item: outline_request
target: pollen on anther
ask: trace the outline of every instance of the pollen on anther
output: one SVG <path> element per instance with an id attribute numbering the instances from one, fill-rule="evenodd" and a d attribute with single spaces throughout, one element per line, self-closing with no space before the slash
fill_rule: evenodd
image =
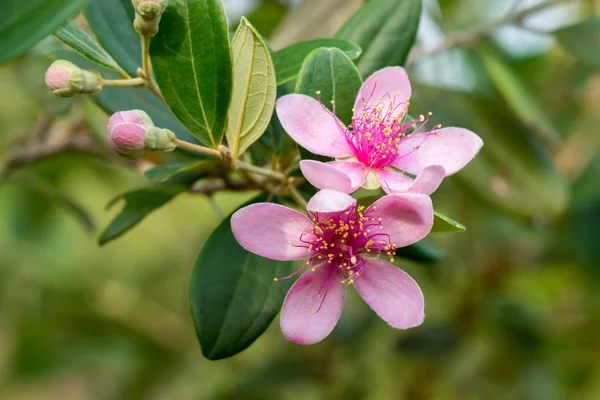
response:
<path id="1" fill-rule="evenodd" d="M 278 278 L 274 278 L 274 282 L 278 282 L 280 280 Z"/>

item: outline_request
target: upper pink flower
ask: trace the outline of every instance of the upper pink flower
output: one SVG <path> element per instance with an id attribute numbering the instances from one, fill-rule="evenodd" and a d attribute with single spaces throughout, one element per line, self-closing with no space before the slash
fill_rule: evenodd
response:
<path id="1" fill-rule="evenodd" d="M 411 93 L 410 81 L 402 67 L 388 67 L 375 73 L 364 82 L 355 102 L 352 124 L 347 127 L 318 101 L 308 96 L 296 94 L 284 96 L 277 101 L 276 110 L 283 127 L 296 142 L 313 153 L 336 158 L 333 162 L 325 163 L 309 160 L 301 160 L 300 167 L 305 177 L 313 186 L 323 189 L 334 189 L 349 194 L 362 186 L 368 189 L 375 189 L 381 186 L 387 193 L 408 192 L 430 194 L 436 190 L 444 177 L 455 173 L 467 164 L 477 153 L 483 144 L 482 140 L 471 131 L 461 128 L 443 128 L 439 125 L 428 131 L 421 131 L 430 118 L 423 116 L 412 122 L 407 121 L 407 110 Z M 400 171 L 417 176 L 414 180 Z"/>
<path id="2" fill-rule="evenodd" d="M 378 315 L 396 329 L 404 329 L 420 325 L 424 318 L 424 303 L 420 288 L 407 274 L 388 262 L 377 258 L 381 253 L 389 256 L 392 261 L 396 249 L 417 242 L 430 232 L 433 222 L 433 211 L 430 197 L 420 194 L 396 194 L 383 197 L 366 209 L 347 194 L 331 190 L 321 190 L 308 202 L 306 216 L 292 209 L 272 203 L 257 203 L 238 210 L 231 218 L 232 231 L 239 243 L 250 252 L 276 260 L 296 260 L 309 258 L 307 262 L 290 277 L 303 270 L 309 268 L 292 286 L 285 299 L 281 314 L 281 328 L 287 339 L 300 344 L 311 344 L 321 341 L 332 331 L 342 311 L 346 284 L 354 285 L 359 293 Z"/>

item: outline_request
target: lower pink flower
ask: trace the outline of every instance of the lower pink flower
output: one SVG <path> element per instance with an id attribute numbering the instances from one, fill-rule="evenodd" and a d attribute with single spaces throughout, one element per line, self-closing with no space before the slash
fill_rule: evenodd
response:
<path id="1" fill-rule="evenodd" d="M 346 286 L 351 284 L 378 315 L 396 329 L 404 329 L 420 325 L 424 318 L 424 305 L 422 293 L 416 282 L 400 269 L 377 257 L 384 255 L 393 260 L 396 249 L 417 242 L 430 232 L 433 222 L 433 210 L 430 198 L 422 194 L 410 193 L 387 195 L 365 209 L 347 194 L 332 190 L 321 190 L 308 202 L 306 216 L 292 209 L 272 203 L 261 203 L 250 205 L 234 213 L 231 220 L 232 231 L 239 243 L 247 250 L 267 258 L 279 260 L 309 259 L 299 270 L 285 279 L 306 270 L 291 288 L 284 302 L 281 314 L 281 328 L 287 339 L 300 344 L 312 344 L 323 340 L 334 328 L 342 311 Z"/>

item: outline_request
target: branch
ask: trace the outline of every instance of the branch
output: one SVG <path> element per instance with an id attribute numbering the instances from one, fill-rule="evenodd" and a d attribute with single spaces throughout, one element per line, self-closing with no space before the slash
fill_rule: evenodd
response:
<path id="1" fill-rule="evenodd" d="M 88 136 L 77 136 L 67 141 L 59 143 L 36 143 L 16 150 L 7 163 L 7 170 L 15 169 L 27 165 L 41 161 L 59 154 L 68 153 L 78 153 L 90 155 L 102 158 L 106 158 L 117 159 L 107 148 L 100 146 Z"/>
<path id="2" fill-rule="evenodd" d="M 212 196 L 215 192 L 224 191 L 235 191 L 240 192 L 260 189 L 257 186 L 245 181 L 228 179 L 226 180 L 211 180 L 200 182 L 192 186 L 188 191 L 189 193 L 196 194 L 202 194 L 208 196 Z"/>
<path id="3" fill-rule="evenodd" d="M 426 50 L 422 48 L 415 48 L 410 54 L 406 64 L 409 65 L 424 58 L 430 57 L 446 51 L 455 47 L 474 44 L 478 42 L 493 33 L 501 27 L 522 22 L 525 18 L 531 15 L 550 7 L 564 3 L 575 1 L 576 0 L 549 0 L 522 10 L 516 13 L 512 14 L 500 19 L 469 31 L 452 33 L 446 36 L 443 42 L 437 47 L 430 50 Z"/>

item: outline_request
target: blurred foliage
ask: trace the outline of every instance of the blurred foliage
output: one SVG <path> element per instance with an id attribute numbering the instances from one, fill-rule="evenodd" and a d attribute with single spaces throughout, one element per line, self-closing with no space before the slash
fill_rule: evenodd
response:
<path id="1" fill-rule="evenodd" d="M 425 264 L 396 260 L 424 289 L 427 316 L 422 327 L 400 332 L 389 328 L 351 290 L 343 317 L 329 339 L 307 348 L 286 342 L 275 322 L 257 342 L 236 357 L 214 363 L 203 358 L 198 347 L 188 304 L 188 281 L 199 249 L 224 215 L 252 197 L 253 193 L 216 194 L 220 211 L 208 197 L 183 193 L 142 221 L 137 229 L 101 248 L 89 226 L 104 227 L 119 211 L 105 212 L 106 203 L 120 193 L 149 185 L 147 179 L 129 164 L 114 163 L 89 154 L 64 154 L 20 167 L 18 172 L 2 178 L 0 193 L 0 398 L 11 400 L 64 399 L 482 399 L 600 399 L 600 343 L 600 249 L 597 238 L 600 221 L 600 116 L 600 77 L 597 70 L 597 22 L 585 22 L 600 11 L 600 2 L 581 0 L 556 9 L 544 19 L 559 21 L 544 34 L 530 19 L 511 41 L 494 34 L 489 40 L 411 63 L 408 74 L 414 78 L 412 108 L 416 114 L 432 111 L 435 123 L 468 127 L 482 136 L 486 144 L 480 156 L 459 174 L 446 180 L 434 196 L 435 208 L 466 225 L 465 233 L 434 233 L 420 250 L 432 262 Z M 100 136 L 107 116 L 90 101 L 58 102 L 43 89 L 43 71 L 50 62 L 35 52 L 0 67 L 0 171 L 14 162 L 13 150 L 40 132 L 50 119 L 58 134 L 81 123 Z M 461 31 L 485 25 L 516 10 L 521 2 L 498 0 L 424 0 L 428 23 L 420 25 L 419 44 L 429 46 L 431 32 Z M 289 2 L 247 1 L 249 20 L 267 37 L 289 9 Z M 551 43 L 516 51 L 526 32 Z M 151 157 L 136 165 L 139 169 L 165 161 Z M 549 147 L 543 135 L 550 130 L 558 145 Z M 454 87 L 439 78 L 452 75 Z M 477 84 L 457 87 L 463 81 Z M 586 32 L 577 41 L 576 31 Z"/>

